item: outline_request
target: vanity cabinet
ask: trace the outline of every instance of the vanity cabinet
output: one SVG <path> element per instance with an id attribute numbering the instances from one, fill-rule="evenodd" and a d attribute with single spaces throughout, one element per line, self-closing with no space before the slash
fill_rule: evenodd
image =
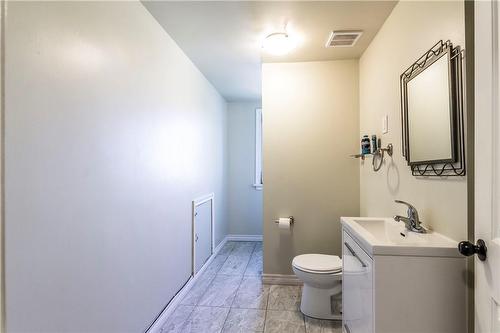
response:
<path id="1" fill-rule="evenodd" d="M 345 333 L 364 332 L 373 332 L 373 261 L 367 253 L 350 237 L 348 233 L 344 232 L 343 237 L 343 282 L 342 286 L 343 290 L 343 305 L 342 309 Z"/>
<path id="2" fill-rule="evenodd" d="M 343 223 L 342 242 L 343 276 L 343 331 L 347 333 L 466 333 L 466 305 L 465 260 L 458 255 L 432 255 L 432 251 L 424 252 L 414 255 L 400 251 L 401 255 L 392 254 L 386 249 L 367 246 L 368 242 Z M 385 254 L 373 253 L 376 248 Z"/>

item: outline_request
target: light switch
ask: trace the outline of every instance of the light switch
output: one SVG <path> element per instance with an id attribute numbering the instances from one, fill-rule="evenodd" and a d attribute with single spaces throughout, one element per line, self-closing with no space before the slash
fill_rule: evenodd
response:
<path id="1" fill-rule="evenodd" d="M 388 115 L 384 115 L 386 116 L 383 116 L 382 123 L 382 133 L 384 134 L 388 133 L 389 129 L 388 128 Z"/>

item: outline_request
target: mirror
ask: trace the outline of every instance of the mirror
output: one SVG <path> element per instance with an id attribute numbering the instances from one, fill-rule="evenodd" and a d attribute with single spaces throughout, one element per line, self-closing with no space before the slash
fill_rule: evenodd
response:
<path id="1" fill-rule="evenodd" d="M 450 41 L 445 43 L 440 41 L 401 75 L 403 135 L 403 154 L 415 175 L 450 175 L 449 170 L 458 175 L 463 175 L 465 169 L 463 164 L 463 126 L 461 104 L 461 52 L 458 46 L 454 49 Z"/>
<path id="2" fill-rule="evenodd" d="M 407 104 L 408 126 L 408 144 L 409 142 L 408 158 L 410 163 L 426 163 L 434 161 L 453 161 L 452 118 L 452 105 L 450 102 L 451 95 L 449 79 L 449 60 L 446 53 L 413 78 L 407 84 L 407 96 L 408 100 Z"/>

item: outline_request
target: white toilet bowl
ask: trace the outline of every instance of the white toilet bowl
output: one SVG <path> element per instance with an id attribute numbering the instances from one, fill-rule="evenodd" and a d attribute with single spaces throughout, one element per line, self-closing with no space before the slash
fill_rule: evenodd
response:
<path id="1" fill-rule="evenodd" d="M 340 306 L 342 293 L 342 261 L 338 256 L 319 254 L 303 254 L 295 257 L 292 262 L 293 270 L 297 277 L 304 283 L 300 308 L 302 313 L 308 316 L 320 319 L 342 319 Z"/>

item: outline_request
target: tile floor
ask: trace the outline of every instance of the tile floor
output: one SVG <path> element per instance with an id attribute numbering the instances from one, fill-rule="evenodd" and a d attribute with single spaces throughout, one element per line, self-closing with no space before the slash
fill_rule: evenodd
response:
<path id="1" fill-rule="evenodd" d="M 197 282 L 168 319 L 162 329 L 162 333 L 219 333 L 249 333 L 254 332 L 279 333 L 341 333 L 341 322 L 312 319 L 304 316 L 299 311 L 301 292 L 300 286 L 265 285 L 261 284 L 262 264 L 262 242 L 228 242 L 215 258 Z"/>

